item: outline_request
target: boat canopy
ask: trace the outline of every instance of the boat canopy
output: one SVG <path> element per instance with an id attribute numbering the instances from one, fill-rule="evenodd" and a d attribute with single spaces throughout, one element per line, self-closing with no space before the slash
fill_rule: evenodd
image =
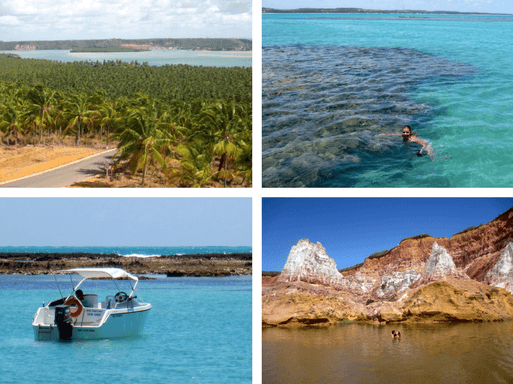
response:
<path id="1" fill-rule="evenodd" d="M 133 280 L 138 281 L 138 277 L 127 272 L 119 268 L 73 268 L 75 269 L 62 270 L 59 272 L 74 274 L 78 274 L 86 279 L 93 278 L 101 278 L 110 277 L 114 279 L 119 278 L 129 278 Z"/>

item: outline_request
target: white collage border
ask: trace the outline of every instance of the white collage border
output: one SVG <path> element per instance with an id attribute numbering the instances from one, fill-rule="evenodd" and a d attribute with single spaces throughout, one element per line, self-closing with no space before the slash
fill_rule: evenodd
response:
<path id="1" fill-rule="evenodd" d="M 261 176 L 262 152 L 261 140 L 262 112 L 261 94 L 262 90 L 262 56 L 261 52 L 262 40 L 262 0 L 253 0 L 252 8 L 253 12 L 252 38 L 253 102 L 253 188 L 214 189 L 81 189 L 5 188 L 0 189 L 0 198 L 40 198 L 185 198 L 252 198 L 252 248 L 253 256 L 252 307 L 253 353 L 252 360 L 253 374 L 252 383 L 257 384 L 262 383 L 262 339 L 261 316 L 262 228 L 262 198 L 271 197 L 311 197 L 374 198 L 451 197 L 466 197 L 470 198 L 485 197 L 495 198 L 506 197 L 513 197 L 513 188 L 452 188 L 448 189 L 440 188 L 390 188 L 376 189 L 372 188 L 360 189 L 339 188 L 335 189 L 305 188 L 262 188 Z"/>

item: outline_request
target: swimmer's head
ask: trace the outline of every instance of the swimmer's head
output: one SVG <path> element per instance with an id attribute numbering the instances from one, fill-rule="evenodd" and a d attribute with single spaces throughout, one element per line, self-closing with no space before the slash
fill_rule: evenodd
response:
<path id="1" fill-rule="evenodd" d="M 405 125 L 402 129 L 402 133 L 403 141 L 408 141 L 412 134 L 411 128 L 409 125 Z"/>

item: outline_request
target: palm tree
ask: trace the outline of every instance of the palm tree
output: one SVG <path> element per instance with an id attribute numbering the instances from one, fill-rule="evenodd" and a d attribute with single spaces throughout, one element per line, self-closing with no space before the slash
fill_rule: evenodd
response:
<path id="1" fill-rule="evenodd" d="M 77 124 L 76 144 L 77 148 L 80 145 L 81 123 L 87 123 L 90 118 L 99 114 L 97 111 L 90 110 L 88 101 L 85 94 L 81 93 L 75 93 L 70 95 L 70 97 L 65 103 L 65 109 L 70 119 L 67 127 L 65 133 L 68 129 L 72 129 Z"/>
<path id="2" fill-rule="evenodd" d="M 9 103 L 10 104 L 3 104 L 0 109 L 0 130 L 4 130 L 6 134 L 14 135 L 17 146 L 19 138 L 18 134 L 22 132 L 24 122 L 25 118 L 23 111 Z"/>
<path id="3" fill-rule="evenodd" d="M 129 114 L 126 119 L 123 131 L 118 135 L 120 142 L 115 156 L 119 155 L 115 165 L 124 160 L 128 160 L 129 168 L 133 174 L 142 168 L 142 179 L 141 186 L 145 186 L 145 178 L 147 173 L 148 165 L 151 161 L 156 161 L 163 169 L 167 169 L 163 154 L 161 152 L 170 147 L 175 141 L 166 129 L 170 124 L 162 122 L 155 109 L 138 108 L 138 109 L 129 110 Z"/>
<path id="4" fill-rule="evenodd" d="M 176 152 L 181 156 L 181 160 L 173 160 L 171 164 L 176 165 L 167 173 L 171 181 L 178 180 L 183 186 L 200 187 L 206 183 L 211 179 L 210 170 L 210 164 L 212 160 L 212 156 L 206 151 L 204 149 L 201 142 L 196 140 L 180 145 L 175 148 Z"/>
<path id="5" fill-rule="evenodd" d="M 113 104 L 109 101 L 107 101 L 100 105 L 99 106 L 99 110 L 101 114 L 100 127 L 101 127 L 100 134 L 100 142 L 102 139 L 102 135 L 103 125 L 107 124 L 106 143 L 106 148 L 108 149 L 109 142 L 109 138 L 111 131 L 111 125 L 119 120 L 116 109 L 115 104 Z"/>
<path id="6" fill-rule="evenodd" d="M 30 104 L 28 108 L 30 112 L 35 118 L 36 126 L 39 122 L 40 130 L 40 142 L 43 142 L 43 132 L 45 124 L 45 120 L 50 123 L 52 122 L 52 117 L 50 113 L 53 106 L 52 104 L 56 102 L 56 91 L 48 89 L 44 85 L 39 83 L 28 91 L 26 98 L 27 98 Z"/>
<path id="7" fill-rule="evenodd" d="M 212 139 L 211 149 L 213 153 L 221 156 L 219 166 L 218 173 L 224 180 L 224 185 L 226 188 L 227 180 L 233 176 L 228 170 L 228 162 L 239 154 L 241 147 L 244 143 L 241 139 L 247 131 L 247 113 L 239 106 L 233 102 L 216 102 L 209 106 L 206 110 L 201 113 L 201 122 L 206 136 Z"/>

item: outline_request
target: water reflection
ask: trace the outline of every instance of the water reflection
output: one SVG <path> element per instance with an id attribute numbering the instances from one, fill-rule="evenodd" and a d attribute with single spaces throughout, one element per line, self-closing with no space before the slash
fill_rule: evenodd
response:
<path id="1" fill-rule="evenodd" d="M 499 323 L 407 325 L 407 324 L 381 326 L 367 325 L 347 325 L 321 329 L 263 329 L 263 354 L 262 358 L 263 374 L 263 383 L 465 383 L 483 383 L 487 382 L 510 383 L 513 378 L 513 322 Z M 401 339 L 391 339 L 391 333 L 393 329 L 401 331 Z"/>

